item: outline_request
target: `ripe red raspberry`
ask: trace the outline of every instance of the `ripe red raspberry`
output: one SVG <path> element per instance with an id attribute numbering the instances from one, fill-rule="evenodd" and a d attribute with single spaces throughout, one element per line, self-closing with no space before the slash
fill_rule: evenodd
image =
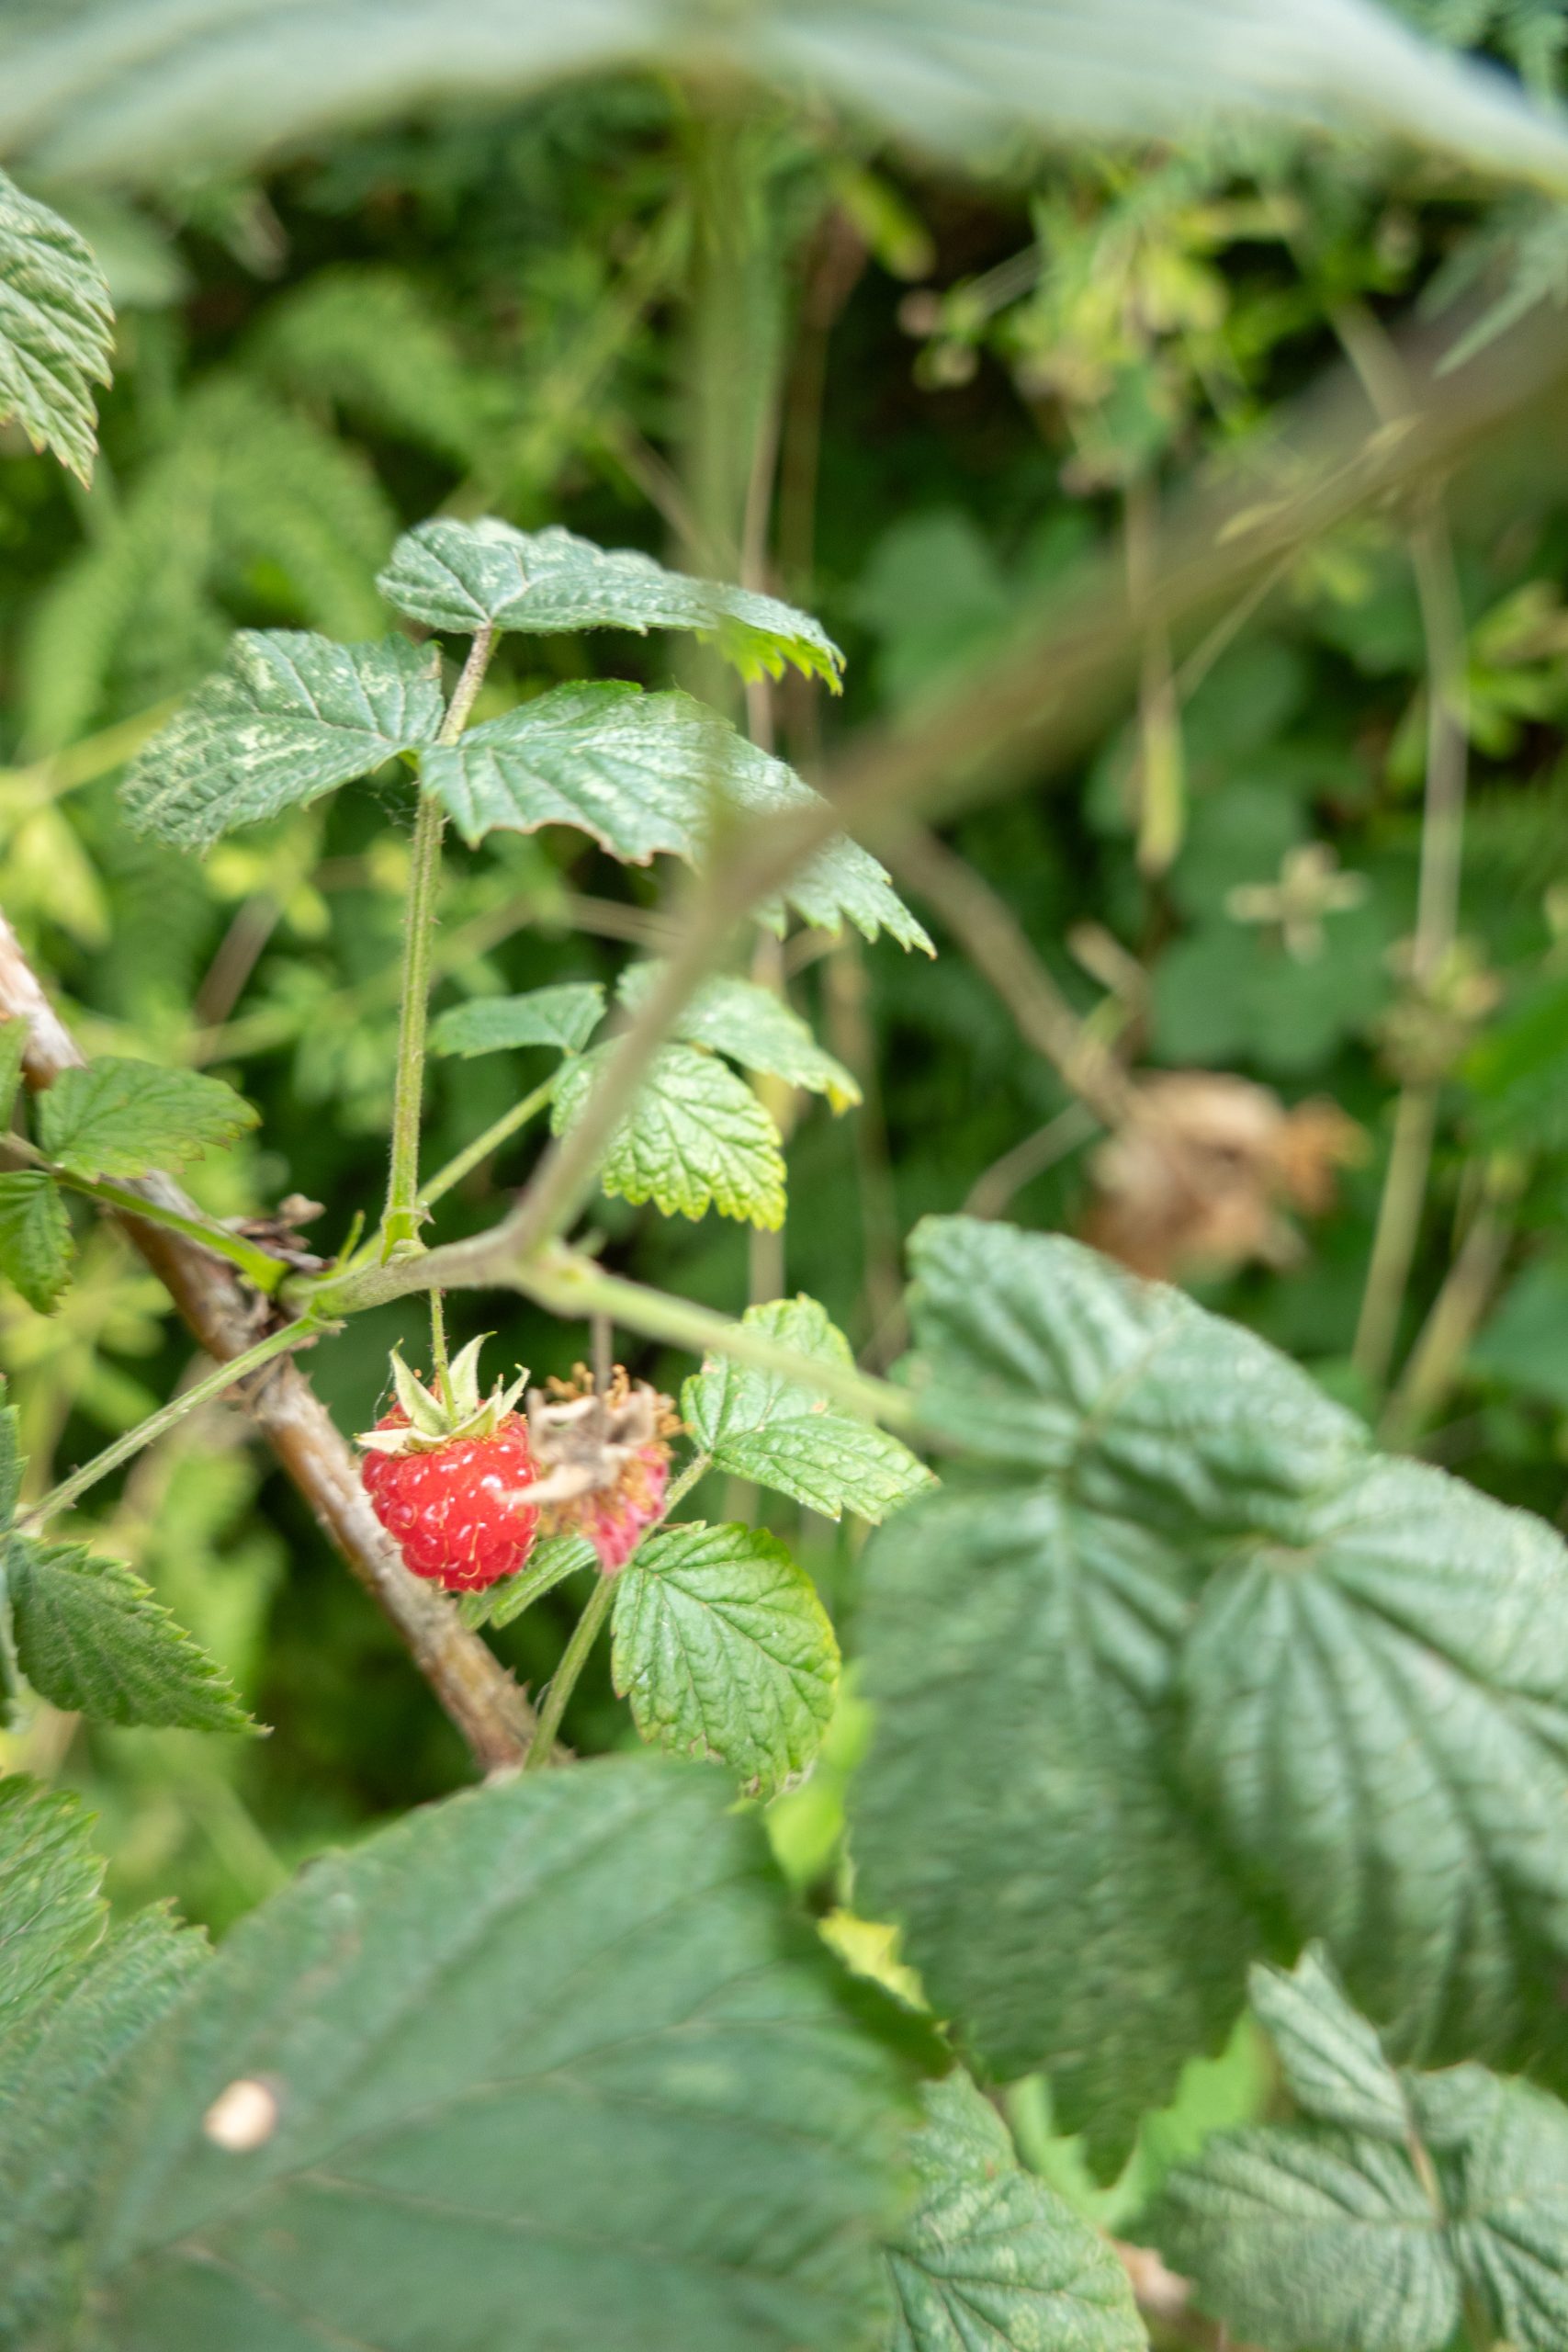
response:
<path id="1" fill-rule="evenodd" d="M 392 1367 L 399 1402 L 359 1442 L 367 1451 L 361 1478 L 376 1515 L 399 1546 L 410 1571 L 456 1591 L 480 1589 L 520 1570 L 530 1554 L 538 1524 L 538 1510 L 514 1498 L 535 1483 L 537 1470 L 525 1419 L 511 1408 L 523 1384 L 479 1399 L 476 1341 L 455 1359 L 445 1382 L 429 1390 L 395 1357 Z"/>
<path id="2" fill-rule="evenodd" d="M 502 1419 L 490 1437 L 458 1438 L 433 1450 L 396 1454 L 372 1452 L 364 1462 L 361 1477 L 376 1515 L 399 1545 L 407 1567 L 453 1591 L 480 1589 L 520 1570 L 530 1554 L 538 1524 L 538 1510 L 507 1499 L 514 1490 L 533 1485 L 536 1473 L 525 1418 L 513 1412 Z M 408 1428 L 407 1417 L 396 1408 L 376 1425 L 378 1432 Z"/>

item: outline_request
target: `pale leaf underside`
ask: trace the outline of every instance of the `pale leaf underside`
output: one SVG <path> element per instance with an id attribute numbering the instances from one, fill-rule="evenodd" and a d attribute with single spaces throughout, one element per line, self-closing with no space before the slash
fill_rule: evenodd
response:
<path id="1" fill-rule="evenodd" d="M 107 284 L 91 250 L 77 232 L 50 209 L 27 196 L 0 171 L 0 424 L 15 417 L 37 448 L 49 447 L 85 483 L 90 481 L 96 445 L 92 382 L 108 383 L 113 320 Z"/>

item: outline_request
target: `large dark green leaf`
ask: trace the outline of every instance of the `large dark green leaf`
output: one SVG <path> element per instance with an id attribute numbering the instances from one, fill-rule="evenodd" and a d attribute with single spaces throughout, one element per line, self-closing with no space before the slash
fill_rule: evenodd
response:
<path id="1" fill-rule="evenodd" d="M 1135 1279 L 1080 1243 L 970 1218 L 928 1218 L 911 1238 L 911 1310 L 919 1350 L 911 1374 L 931 1430 L 997 1467 L 1069 1483 L 1077 1501 L 1191 1539 L 1262 1528 L 1295 1534 L 1310 1524 L 1314 1497 L 1340 1484 L 1368 1453 L 1366 1430 L 1285 1357 L 1235 1324 L 1201 1311 L 1178 1290 Z"/>
<path id="2" fill-rule="evenodd" d="M 821 1946 L 789 1917 L 757 1823 L 736 1816 L 723 1774 L 643 1758 L 611 1759 L 487 1789 L 429 1809 L 310 1871 L 234 1931 L 145 2064 L 134 2109 L 111 2156 L 86 2269 L 101 2330 L 118 2352 L 295 2352 L 329 2343 L 407 2352 L 459 2345 L 512 2352 L 551 2346 L 637 2346 L 637 2352 L 848 2352 L 878 2341 L 887 2318 L 878 2239 L 898 2225 L 907 2092 L 904 2066 L 857 2016 Z"/>
<path id="3" fill-rule="evenodd" d="M 79 232 L 48 207 L 28 197 L 0 172 L 0 424 L 17 419 L 36 448 L 48 447 L 85 483 L 90 481 L 96 446 L 92 382 L 108 383 L 114 318 L 102 269 Z"/>
<path id="4" fill-rule="evenodd" d="M 1108 2245 L 1060 2196 L 1021 2168 L 1002 2120 L 965 2075 L 956 2072 L 925 2089 L 926 2120 L 914 2143 L 921 2201 L 887 2255 L 897 2306 L 888 2352 L 1138 2352 L 1147 2342 L 1124 2270 Z"/>
<path id="5" fill-rule="evenodd" d="M 444 714 L 437 651 L 398 638 L 345 646 L 308 631 L 242 631 L 233 639 L 225 667 L 199 685 L 170 723 L 138 756 L 121 793 L 130 823 L 186 849 L 205 849 L 227 832 L 314 799 L 338 785 L 369 774 L 393 756 L 433 741 Z"/>
<path id="6" fill-rule="evenodd" d="M 1304 1933 L 1324 1937 L 1356 2000 L 1389 2027 L 1404 2054 L 1524 2060 L 1562 2036 L 1559 1986 L 1568 1948 L 1568 1549 L 1553 1530 L 1421 1464 L 1378 1459 L 1337 1494 L 1319 1499 L 1303 1544 L 1245 1545 L 1221 1566 L 1205 1590 L 1184 1664 L 1187 1760 L 1195 1782 L 1261 1885 L 1284 1901 Z"/>
<path id="7" fill-rule="evenodd" d="M 1006 2076 L 1047 2068 L 1066 2128 L 1084 2130 L 1097 2156 L 1123 2155 L 1142 2112 L 1168 2097 L 1185 2057 L 1218 2044 L 1239 2009 L 1252 1928 L 1168 1774 L 1162 1736 L 1187 1595 L 1160 1539 L 1075 1505 L 1044 1486 L 997 1480 L 908 1503 L 870 1542 L 858 1635 L 865 1691 L 876 1708 L 873 1747 L 851 1792 L 858 1908 L 903 1925 L 906 1951 L 939 2015 L 951 2018 L 985 2066 Z"/>
<path id="8" fill-rule="evenodd" d="M 834 98 L 852 111 L 942 146 L 993 145 L 1006 134 L 1188 136 L 1194 122 L 1235 116 L 1386 132 L 1450 152 L 1484 170 L 1568 185 L 1568 142 L 1555 121 L 1493 75 L 1442 56 L 1368 0 L 1299 0 L 1288 12 L 1265 0 L 773 0 L 742 14 L 664 0 L 576 0 L 570 9 L 530 6 L 492 13 L 438 0 L 313 0 L 279 19 L 276 0 L 190 0 L 174 15 L 137 0 L 60 0 L 51 10 L 19 12 L 0 51 L 0 152 L 26 152 L 52 172 L 164 176 L 195 160 L 235 171 L 276 146 L 312 142 L 325 127 L 466 97 L 489 108 L 553 78 L 639 62 L 721 67 Z"/>
<path id="9" fill-rule="evenodd" d="M 74 1798 L 45 1793 L 20 1778 L 0 1782 L 0 2340 L 8 2345 L 52 2344 L 72 2300 L 85 2209 L 130 2057 L 204 1955 L 200 1939 L 174 1930 L 161 1913 L 148 1912 L 108 1932 L 107 1908 L 97 1894 L 103 1869 L 87 1844 L 87 1817 Z"/>
<path id="10" fill-rule="evenodd" d="M 422 524 L 400 538 L 378 582 L 391 604 L 431 628 L 470 634 L 480 628 L 554 633 L 612 626 L 645 634 L 651 628 L 690 629 L 712 639 L 746 676 L 780 675 L 787 662 L 837 688 L 843 658 L 815 619 L 774 598 L 743 588 L 675 572 L 637 549 L 605 549 L 558 526 L 529 534 L 488 516 L 473 523 L 443 517 Z"/>

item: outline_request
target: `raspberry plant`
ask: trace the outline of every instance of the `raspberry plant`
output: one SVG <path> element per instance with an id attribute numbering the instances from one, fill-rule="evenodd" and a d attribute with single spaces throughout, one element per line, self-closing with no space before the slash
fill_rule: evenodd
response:
<path id="1" fill-rule="evenodd" d="M 861 1088 L 778 990 L 747 975 L 751 923 L 931 944 L 881 865 L 794 772 L 690 693 L 491 672 L 503 640 L 612 629 L 691 634 L 750 683 L 787 668 L 835 688 L 841 657 L 809 615 L 559 530 L 438 517 L 400 538 L 379 582 L 400 628 L 354 644 L 306 630 L 247 630 L 136 759 L 122 795 L 130 824 L 190 854 L 339 789 L 413 791 L 388 1189 L 321 1259 L 299 1241 L 293 1203 L 226 1223 L 196 1208 L 173 1172 L 255 1123 L 220 1080 L 117 1056 L 83 1057 L 0 925 L 0 1272 L 42 1315 L 68 1295 L 81 1204 L 118 1221 L 168 1286 L 217 1365 L 58 1486 L 25 1500 L 17 1412 L 0 1408 L 0 1697 L 105 1719 L 243 1738 L 256 1730 L 234 1689 L 127 1564 L 52 1532 L 91 1490 L 213 1396 L 240 1392 L 468 1740 L 485 1783 L 324 1860 L 258 1907 L 216 1952 L 159 1909 L 110 1924 L 81 1808 L 20 1776 L 0 1781 L 0 2340 L 30 2352 L 300 2352 L 304 2345 L 650 2347 L 650 2352 L 1130 2352 L 1148 2340 L 1122 2259 L 1020 2152 L 1042 2101 L 1106 2177 L 1249 2007 L 1274 2056 L 1270 2109 L 1184 2151 L 1137 2222 L 1218 2324 L 1279 2352 L 1555 2352 L 1568 2338 L 1568 1550 L 1554 1529 L 1374 1442 L 1367 1428 L 1261 1340 L 1071 1241 L 965 1216 L 927 1219 L 910 1238 L 909 1351 L 891 1381 L 866 1374 L 819 1303 L 781 1296 L 731 1318 L 614 1272 L 582 1226 L 595 1194 L 776 1230 L 786 1214 L 784 1146 L 761 1079 L 852 1109 Z M 623 863 L 688 867 L 664 956 L 428 1016 L 447 827 L 479 853 L 493 834 L 572 828 Z M 0 404 L 85 478 L 108 311 L 92 255 L 62 221 L 0 179 Z M 1343 89 L 1338 28 L 1462 151 L 1562 175 L 1561 134 L 1352 8 L 1325 20 L 1303 114 Z M 293 1361 L 358 1315 L 419 1294 L 430 1301 L 429 1368 L 389 1359 L 388 1408 L 351 1456 Z M 680 1514 L 709 1477 L 869 1527 L 847 1695 L 837 1632 L 810 1578 L 767 1525 Z M 820 1770 L 849 1778 L 846 1903 L 820 1932 L 791 1902 L 762 1831 L 762 1808 Z M 427 1056 L 553 1055 L 547 1076 L 436 1170 L 422 1150 Z M 448 1355 L 446 1313 L 501 1315 L 517 1295 L 560 1320 L 594 1362 L 568 1382 L 479 1381 L 478 1334 Z M 586 1597 L 536 1706 L 482 1638 L 569 1583 Z M 537 1148 L 513 1207 L 487 1232 L 446 1238 L 441 1210 L 465 1175 L 531 1129 Z M 605 1634 L 627 1752 L 579 1763 L 558 1746 L 576 1679 Z M 869 828 L 970 741 L 950 722 L 924 766 L 897 744 L 847 797 Z M 687 1360 L 671 1397 L 615 1362 L 653 1340 Z M 1173 88 L 1187 49 L 1147 10 L 1107 9 L 1118 43 L 1156 28 Z"/>

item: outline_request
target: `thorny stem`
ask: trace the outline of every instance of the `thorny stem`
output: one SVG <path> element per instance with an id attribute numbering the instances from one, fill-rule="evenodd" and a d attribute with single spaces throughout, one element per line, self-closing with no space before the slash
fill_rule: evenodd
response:
<path id="1" fill-rule="evenodd" d="M 19 1520 L 22 1526 L 34 1529 L 74 1504 L 81 1495 L 162 1436 L 199 1406 L 221 1395 L 270 1361 L 311 1340 L 321 1333 L 321 1324 L 309 1314 L 270 1333 L 243 1353 L 220 1364 L 53 1487 Z"/>
<path id="2" fill-rule="evenodd" d="M 420 1248 L 419 1153 L 429 989 L 445 812 L 435 795 L 422 792 L 418 805 L 406 919 L 389 1174 L 382 1238 L 383 1254 L 389 1258 Z M 480 687 L 493 642 L 494 629 L 486 625 L 477 631 L 437 739 L 443 744 L 454 743 L 462 731 Z"/>
<path id="3" fill-rule="evenodd" d="M 602 1573 L 570 1638 L 547 1693 L 523 1769 L 527 1773 L 549 1764 L 567 1705 L 614 1600 L 618 1577 Z M 660 1524 L 667 1523 L 670 1514 L 711 1466 L 711 1456 L 699 1453 L 670 1486 Z"/>

